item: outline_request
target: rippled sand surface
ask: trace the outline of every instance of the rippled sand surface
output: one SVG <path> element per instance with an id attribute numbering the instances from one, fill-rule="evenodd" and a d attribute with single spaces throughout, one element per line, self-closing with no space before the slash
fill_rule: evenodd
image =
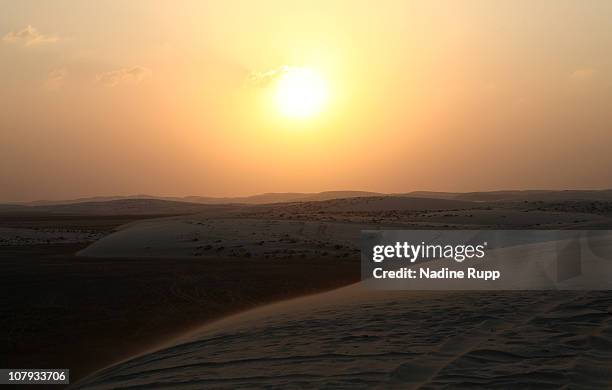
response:
<path id="1" fill-rule="evenodd" d="M 231 317 L 201 329 L 171 346 L 127 361 L 101 371 L 78 383 L 75 388 L 107 389 L 126 388 L 163 388 L 186 389 L 215 388 L 364 388 L 375 387 L 409 388 L 421 386 L 425 388 L 470 388 L 476 386 L 491 388 L 558 388 L 565 385 L 584 388 L 610 388 L 612 384 L 612 292 L 378 292 L 366 291 L 358 284 L 337 291 L 280 303 Z"/>

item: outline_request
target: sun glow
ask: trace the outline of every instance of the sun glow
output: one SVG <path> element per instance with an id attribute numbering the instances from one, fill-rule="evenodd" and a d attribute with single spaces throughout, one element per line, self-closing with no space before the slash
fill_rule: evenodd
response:
<path id="1" fill-rule="evenodd" d="M 328 93 L 327 86 L 323 78 L 311 69 L 307 68 L 299 68 L 293 67 L 287 69 L 279 78 L 276 85 L 275 102 L 278 109 L 283 115 L 293 118 L 309 118 L 321 112 L 325 105 L 328 99 Z"/>

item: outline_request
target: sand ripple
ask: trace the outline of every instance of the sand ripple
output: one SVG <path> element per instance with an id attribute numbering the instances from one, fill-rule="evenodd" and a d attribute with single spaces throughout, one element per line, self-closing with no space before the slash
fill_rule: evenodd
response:
<path id="1" fill-rule="evenodd" d="M 564 386 L 587 388 L 609 388 L 612 384 L 612 292 L 446 292 L 434 293 L 392 292 L 362 293 L 353 295 L 333 293 L 266 311 L 238 317 L 204 329 L 187 340 L 101 371 L 82 381 L 75 388 L 109 389 L 124 388 L 167 388 L 186 389 L 209 388 L 361 388 L 372 387 L 395 388 L 470 388 L 477 386 L 488 388 L 558 388 Z"/>

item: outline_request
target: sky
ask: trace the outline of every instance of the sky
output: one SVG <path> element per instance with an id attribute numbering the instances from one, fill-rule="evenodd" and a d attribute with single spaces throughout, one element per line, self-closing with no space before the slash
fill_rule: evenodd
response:
<path id="1" fill-rule="evenodd" d="M 235 196 L 269 192 L 313 192 L 331 190 L 367 190 L 384 192 L 612 188 L 612 2 L 607 0 L 461 1 L 232 1 L 22 1 L 0 0 L 0 202 L 131 194 Z M 325 81 L 327 97 L 321 111 L 307 118 L 284 117 L 272 100 L 279 75 L 287 68 L 310 69 Z"/>

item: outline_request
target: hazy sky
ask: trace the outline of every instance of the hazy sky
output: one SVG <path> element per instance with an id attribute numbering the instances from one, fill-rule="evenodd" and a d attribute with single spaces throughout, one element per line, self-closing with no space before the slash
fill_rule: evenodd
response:
<path id="1" fill-rule="evenodd" d="M 0 0 L 0 201 L 70 198 L 99 195 L 153 194 L 160 195 L 238 195 L 272 192 L 348 189 L 399 192 L 415 190 L 465 191 L 525 188 L 612 188 L 612 1 L 490 1 L 211 1 L 28 1 Z M 270 101 L 272 84 L 264 75 L 285 66 L 312 68 L 326 80 L 330 98 L 320 115 L 300 120 L 282 117 Z"/>

